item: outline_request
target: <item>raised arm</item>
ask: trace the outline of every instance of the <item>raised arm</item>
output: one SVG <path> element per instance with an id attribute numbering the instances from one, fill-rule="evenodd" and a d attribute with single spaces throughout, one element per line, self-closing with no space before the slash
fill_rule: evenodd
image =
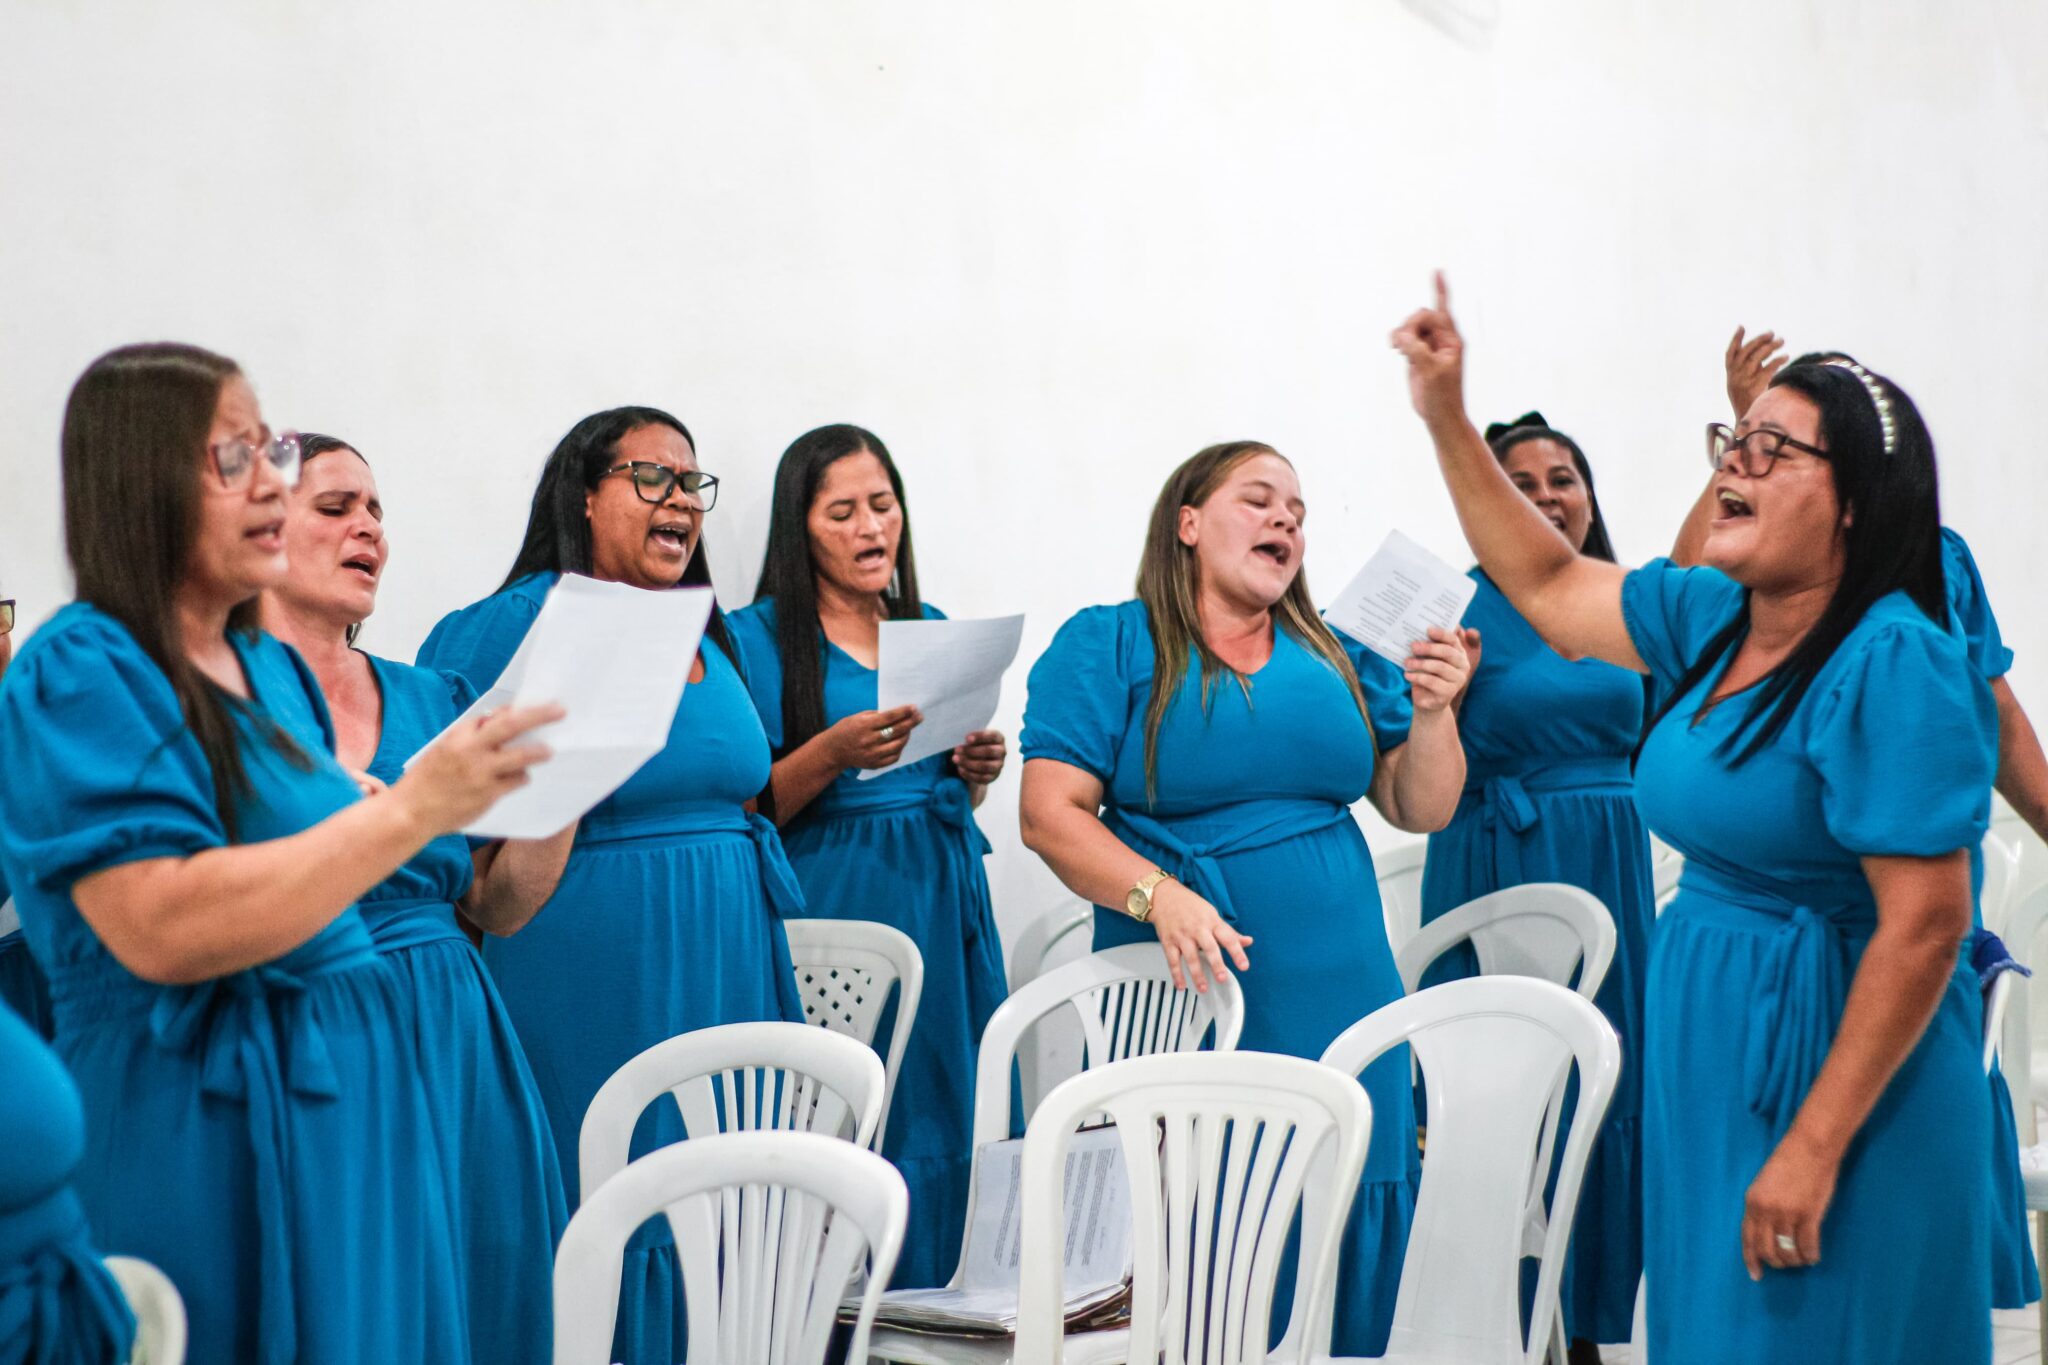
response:
<path id="1" fill-rule="evenodd" d="M 83 918 L 116 959 L 139 977 L 161 984 L 189 984 L 270 962 L 308 941 L 435 837 L 461 828 L 506 793 L 526 783 L 528 767 L 548 757 L 544 746 L 514 742 L 528 731 L 561 716 L 559 706 L 508 709 L 431 745 L 396 784 L 294 835 L 262 842 L 213 848 L 190 856 L 147 858 L 87 874 L 72 886 L 72 896 Z"/>
<path id="2" fill-rule="evenodd" d="M 1440 272 L 1436 279 L 1436 307 L 1416 311 L 1393 335 L 1392 344 L 1408 360 L 1411 397 L 1429 432 L 1464 533 L 1483 569 L 1545 641 L 1569 658 L 1595 657 L 1640 672 L 1649 671 L 1630 638 L 1621 613 L 1620 596 L 1625 569 L 1581 556 L 1510 481 L 1466 413 L 1462 389 L 1464 345 L 1449 310 L 1447 289 Z"/>
<path id="3" fill-rule="evenodd" d="M 1784 342 L 1769 331 L 1746 341 L 1744 328 L 1738 326 L 1724 353 L 1724 375 L 1734 421 L 1739 423 L 1757 397 L 1761 395 L 1789 358 L 1782 354 Z M 1680 527 L 1669 557 L 1680 567 L 1692 567 L 1698 564 L 1710 524 L 1717 513 L 1711 475 Z"/>

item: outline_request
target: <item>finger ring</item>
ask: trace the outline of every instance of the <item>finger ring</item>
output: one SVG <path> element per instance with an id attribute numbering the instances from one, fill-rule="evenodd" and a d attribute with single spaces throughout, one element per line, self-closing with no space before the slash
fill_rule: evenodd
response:
<path id="1" fill-rule="evenodd" d="M 892 740 L 895 732 L 893 725 L 886 725 L 880 728 L 879 733 L 880 738 L 885 741 Z"/>
<path id="2" fill-rule="evenodd" d="M 1782 1233 L 1776 1235 L 1775 1240 L 1777 1247 L 1781 1250 L 1787 1252 L 1797 1252 L 1797 1243 L 1794 1237 Z"/>

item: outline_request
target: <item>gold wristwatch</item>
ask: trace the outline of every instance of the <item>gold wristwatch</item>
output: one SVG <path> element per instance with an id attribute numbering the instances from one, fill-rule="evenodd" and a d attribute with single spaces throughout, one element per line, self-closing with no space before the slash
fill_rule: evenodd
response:
<path id="1" fill-rule="evenodd" d="M 1156 869 L 1139 880 L 1127 894 L 1125 905 L 1126 912 L 1135 920 L 1142 923 L 1148 921 L 1152 912 L 1154 890 L 1159 883 L 1170 878 L 1171 874 L 1162 869 Z"/>

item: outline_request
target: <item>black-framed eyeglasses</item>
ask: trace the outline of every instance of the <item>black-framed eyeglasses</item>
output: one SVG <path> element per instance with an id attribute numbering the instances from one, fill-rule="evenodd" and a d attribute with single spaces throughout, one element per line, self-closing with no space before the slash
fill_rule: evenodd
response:
<path id="1" fill-rule="evenodd" d="M 273 436 L 266 426 L 257 444 L 238 438 L 209 445 L 209 453 L 222 486 L 229 491 L 238 491 L 249 484 L 258 456 L 269 462 L 288 486 L 296 484 L 301 462 L 301 447 L 298 433 L 289 431 Z"/>
<path id="2" fill-rule="evenodd" d="M 1782 458 L 1788 448 L 1822 459 L 1827 459 L 1826 450 L 1792 438 L 1782 432 L 1760 428 L 1738 437 L 1730 427 L 1721 423 L 1709 423 L 1706 429 L 1708 462 L 1714 471 L 1719 472 L 1732 465 L 1737 472 L 1747 477 L 1760 479 L 1768 476 L 1778 459 Z"/>
<path id="3" fill-rule="evenodd" d="M 679 472 L 658 463 L 635 461 L 609 467 L 600 475 L 600 479 L 624 472 L 629 474 L 636 494 L 642 501 L 657 505 L 667 501 L 679 485 L 685 495 L 693 499 L 700 510 L 708 512 L 715 505 L 719 481 L 716 476 L 694 470 Z"/>
<path id="4" fill-rule="evenodd" d="M 15 623 L 15 613 L 16 603 L 15 599 L 0 599 L 0 636 L 10 635 Z"/>

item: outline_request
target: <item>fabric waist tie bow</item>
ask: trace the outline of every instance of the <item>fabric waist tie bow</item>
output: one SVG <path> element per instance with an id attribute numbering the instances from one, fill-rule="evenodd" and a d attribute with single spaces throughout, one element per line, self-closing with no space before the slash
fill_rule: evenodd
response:
<path id="1" fill-rule="evenodd" d="M 378 953 L 387 954 L 439 942 L 454 942 L 473 949 L 469 939 L 456 922 L 454 905 L 444 900 L 417 898 L 362 903 L 361 909 Z"/>
<path id="2" fill-rule="evenodd" d="M 819 820 L 851 819 L 923 810 L 966 837 L 972 851 L 984 857 L 993 850 L 974 819 L 974 808 L 965 783 L 956 777 L 942 776 L 928 787 L 916 785 L 907 780 L 899 782 L 880 780 L 862 783 L 837 783 L 806 811 L 814 810 Z"/>
<path id="3" fill-rule="evenodd" d="M 38 1201 L 0 1215 L 0 1343 L 27 1348 L 29 1359 L 127 1359 L 136 1326 L 126 1299 L 90 1247 L 84 1210 L 71 1188 L 62 1187 Z"/>
<path id="4" fill-rule="evenodd" d="M 1162 817 L 1115 806 L 1104 811 L 1105 824 L 1127 843 L 1156 860 L 1161 867 L 1209 902 L 1224 920 L 1237 927 L 1238 917 L 1224 875 L 1221 859 L 1311 833 L 1351 818 L 1348 808 L 1334 802 L 1280 799 L 1253 801 L 1188 818 Z"/>
<path id="5" fill-rule="evenodd" d="M 149 1026 L 157 1043 L 168 1051 L 198 1056 L 204 1094 L 245 1106 L 254 1170 L 255 1214 L 261 1257 L 258 1341 L 266 1365 L 285 1365 L 297 1358 L 290 1168 L 294 1142 L 288 1111 L 300 1101 L 331 1102 L 340 1094 L 338 1076 L 309 986 L 320 977 L 376 966 L 375 953 L 360 923 L 331 929 L 279 961 L 194 985 L 162 989 L 150 1013 Z"/>
<path id="6" fill-rule="evenodd" d="M 1535 763 L 1515 771 L 1469 775 L 1462 799 L 1478 801 L 1483 828 L 1489 837 L 1494 873 L 1503 886 L 1524 881 L 1519 837 L 1539 824 L 1542 811 L 1533 797 L 1566 792 L 1629 795 L 1634 787 L 1626 757 L 1598 756 Z"/>
<path id="7" fill-rule="evenodd" d="M 758 813 L 746 813 L 746 831 L 754 842 L 764 894 L 771 908 L 779 918 L 801 914 L 805 907 L 805 900 L 774 823 Z"/>

